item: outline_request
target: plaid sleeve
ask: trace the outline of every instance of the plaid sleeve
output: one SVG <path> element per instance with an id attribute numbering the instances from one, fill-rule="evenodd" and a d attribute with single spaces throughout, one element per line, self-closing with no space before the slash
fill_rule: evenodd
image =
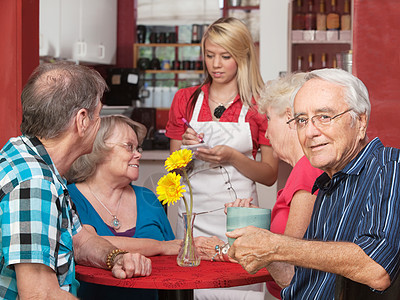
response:
<path id="1" fill-rule="evenodd" d="M 60 194 L 53 182 L 38 178 L 22 182 L 3 198 L 2 203 L 3 214 L 1 227 L 2 233 L 2 248 L 4 256 L 5 265 L 10 265 L 18 263 L 41 263 L 50 267 L 55 271 L 55 258 L 60 250 L 60 243 L 72 253 L 72 236 L 71 227 L 68 223 L 68 210 L 63 210 L 64 194 Z M 61 236 L 59 236 L 59 232 L 58 227 L 61 231 Z M 66 235 L 62 233 L 68 231 Z"/>

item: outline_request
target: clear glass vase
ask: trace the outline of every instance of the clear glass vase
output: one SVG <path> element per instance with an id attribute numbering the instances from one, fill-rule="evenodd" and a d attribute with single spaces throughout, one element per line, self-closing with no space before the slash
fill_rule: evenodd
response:
<path id="1" fill-rule="evenodd" d="M 194 267 L 199 265 L 201 260 L 199 254 L 198 256 L 193 237 L 193 226 L 196 214 L 188 215 L 185 213 L 183 213 L 183 220 L 184 224 L 185 232 L 182 244 L 177 257 L 177 265 L 184 267 Z"/>

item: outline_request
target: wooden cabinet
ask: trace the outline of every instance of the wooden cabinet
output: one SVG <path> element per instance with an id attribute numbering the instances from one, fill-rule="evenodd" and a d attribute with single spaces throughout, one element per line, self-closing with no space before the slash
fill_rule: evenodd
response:
<path id="1" fill-rule="evenodd" d="M 342 67 L 341 62 L 342 54 L 352 49 L 352 30 L 348 31 L 328 31 L 306 30 L 292 30 L 293 17 L 297 8 L 297 0 L 291 0 L 289 3 L 288 15 L 289 13 L 288 36 L 289 41 L 288 46 L 288 72 L 299 71 L 307 71 L 324 67 L 323 64 L 323 57 L 325 57 L 326 67 Z M 337 6 L 337 12 L 342 15 L 344 8 L 344 0 L 336 0 Z M 313 0 L 313 12 L 316 14 L 319 10 L 320 0 Z M 308 1 L 302 0 L 302 11 L 306 13 L 308 6 Z M 326 11 L 330 12 L 331 6 L 331 0 L 325 0 Z M 350 1 L 350 7 L 353 8 L 353 1 Z M 311 69 L 309 63 L 310 59 L 312 63 Z"/>

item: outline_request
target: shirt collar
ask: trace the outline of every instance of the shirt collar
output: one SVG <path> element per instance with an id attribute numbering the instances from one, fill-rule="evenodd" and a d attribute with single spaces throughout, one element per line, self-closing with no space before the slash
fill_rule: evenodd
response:
<path id="1" fill-rule="evenodd" d="M 338 172 L 333 175 L 332 179 L 340 178 L 346 175 L 359 175 L 365 165 L 370 153 L 374 152 L 378 148 L 384 147 L 382 143 L 378 137 L 376 137 L 363 148 L 354 159 L 347 164 L 342 170 Z M 324 173 L 318 177 L 315 182 L 312 191 L 313 194 L 318 189 L 322 190 L 326 190 L 330 187 L 331 178 L 325 173 Z"/>
<path id="2" fill-rule="evenodd" d="M 58 171 L 51 158 L 46 149 L 39 139 L 35 136 L 31 136 L 23 135 L 21 137 L 22 140 L 31 151 L 35 152 L 36 155 L 43 159 L 44 162 L 49 166 L 56 176 L 61 183 L 66 186 L 67 181 L 60 175 Z"/>

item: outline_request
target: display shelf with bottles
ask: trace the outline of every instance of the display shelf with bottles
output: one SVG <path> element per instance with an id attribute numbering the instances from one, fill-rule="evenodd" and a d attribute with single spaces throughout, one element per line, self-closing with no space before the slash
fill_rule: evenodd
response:
<path id="1" fill-rule="evenodd" d="M 183 59 L 179 57 L 180 55 L 178 49 L 184 47 L 199 47 L 199 56 L 201 56 L 200 51 L 201 44 L 197 43 L 134 43 L 133 63 L 133 67 L 141 69 L 144 73 L 153 74 L 171 73 L 178 74 L 185 74 L 189 73 L 198 74 L 203 74 L 203 69 L 201 60 L 189 60 Z M 156 48 L 170 47 L 175 48 L 173 61 L 168 60 L 164 63 L 168 65 L 162 66 L 162 61 L 159 62 L 161 66 L 139 66 L 140 62 L 140 47 L 148 47 L 153 49 L 153 59 L 157 59 L 155 52 Z"/>
<path id="2" fill-rule="evenodd" d="M 341 58 L 343 53 L 349 52 L 352 48 L 352 16 L 353 0 L 292 0 L 289 4 L 289 29 L 288 36 L 289 40 L 288 59 L 288 71 L 309 71 L 309 57 L 313 57 L 312 69 L 316 69 L 326 67 L 341 67 Z M 341 25 L 342 21 L 344 26 L 342 31 Z"/>

